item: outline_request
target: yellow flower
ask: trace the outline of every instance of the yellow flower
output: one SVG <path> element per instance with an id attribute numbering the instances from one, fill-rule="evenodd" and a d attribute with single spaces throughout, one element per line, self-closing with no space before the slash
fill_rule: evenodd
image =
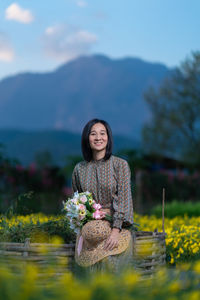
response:
<path id="1" fill-rule="evenodd" d="M 169 284 L 169 291 L 173 292 L 174 293 L 180 290 L 181 287 L 179 282 L 177 280 L 176 282 L 172 282 L 170 286 Z"/>
<path id="2" fill-rule="evenodd" d="M 167 243 L 171 243 L 173 240 L 173 238 L 170 238 L 166 240 Z"/>
<path id="3" fill-rule="evenodd" d="M 200 260 L 196 262 L 193 268 L 195 272 L 199 273 L 200 275 Z"/>
<path id="4" fill-rule="evenodd" d="M 173 246 L 175 248 L 177 248 L 178 244 L 176 241 Z"/>
<path id="5" fill-rule="evenodd" d="M 179 253 L 182 254 L 184 253 L 184 251 L 180 246 L 179 251 Z"/>
<path id="6" fill-rule="evenodd" d="M 62 238 L 58 236 L 53 236 L 51 240 L 51 243 L 57 245 L 62 245 L 64 242 Z"/>
<path id="7" fill-rule="evenodd" d="M 195 254 L 199 251 L 199 247 L 197 247 L 199 246 L 196 247 L 191 251 Z"/>
<path id="8" fill-rule="evenodd" d="M 124 284 L 127 285 L 127 286 L 132 288 L 138 281 L 139 279 L 139 275 L 135 273 L 131 272 L 127 272 L 123 277 L 124 281 Z"/>
<path id="9" fill-rule="evenodd" d="M 93 200 L 91 199 L 88 200 L 90 206 L 91 205 L 93 204 Z"/>
<path id="10" fill-rule="evenodd" d="M 174 258 L 172 256 L 170 262 L 172 265 L 174 262 Z"/>
<path id="11" fill-rule="evenodd" d="M 79 215 L 83 216 L 86 215 L 86 211 L 85 210 L 81 210 L 79 213 Z"/>
<path id="12" fill-rule="evenodd" d="M 198 291 L 194 291 L 189 294 L 189 298 L 187 299 L 194 300 L 199 300 L 200 298 L 200 292 Z"/>

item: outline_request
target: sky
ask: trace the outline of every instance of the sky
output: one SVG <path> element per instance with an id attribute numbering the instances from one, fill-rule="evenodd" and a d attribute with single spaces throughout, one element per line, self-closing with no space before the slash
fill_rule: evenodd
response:
<path id="1" fill-rule="evenodd" d="M 146 61 L 163 63 L 169 67 L 179 66 L 192 52 L 200 50 L 200 36 L 199 32 L 200 24 L 200 0 L 194 0 L 70 0 L 20 0 L 16 1 L 0 0 L 0 79 L 23 72 L 43 72 L 52 71 L 64 63 L 82 55 L 103 54 L 113 59 L 119 59 L 127 56 L 140 58 Z"/>

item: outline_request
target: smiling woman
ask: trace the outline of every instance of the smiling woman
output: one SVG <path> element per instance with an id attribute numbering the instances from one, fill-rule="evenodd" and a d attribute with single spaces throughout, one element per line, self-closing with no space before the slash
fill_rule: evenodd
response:
<path id="1" fill-rule="evenodd" d="M 93 125 L 89 135 L 89 141 L 91 149 L 92 149 L 94 158 L 98 160 L 104 157 L 105 156 L 106 148 L 108 140 L 108 137 L 105 126 L 101 123 L 97 123 Z"/>
<path id="2" fill-rule="evenodd" d="M 82 133 L 82 150 L 84 161 L 79 162 L 74 168 L 72 176 L 72 187 L 74 192 L 84 192 L 88 191 L 92 193 L 94 200 L 102 206 L 102 210 L 112 216 L 112 224 L 105 220 L 100 220 L 89 222 L 83 226 L 82 231 L 77 235 L 76 242 L 75 259 L 77 264 L 83 267 L 90 267 L 89 270 L 92 271 L 97 269 L 102 271 L 107 269 L 117 271 L 132 265 L 132 261 L 133 241 L 130 229 L 133 222 L 133 207 L 131 191 L 131 182 L 130 180 L 131 174 L 129 166 L 126 160 L 120 158 L 112 155 L 112 149 L 113 141 L 111 128 L 107 122 L 99 119 L 93 119 L 86 124 Z M 80 236 L 83 240 L 83 244 L 81 252 L 77 253 Z"/>

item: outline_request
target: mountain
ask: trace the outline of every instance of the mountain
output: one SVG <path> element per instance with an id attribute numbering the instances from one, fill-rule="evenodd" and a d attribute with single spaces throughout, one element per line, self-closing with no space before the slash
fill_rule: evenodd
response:
<path id="1" fill-rule="evenodd" d="M 52 163 L 58 165 L 62 166 L 66 161 L 67 155 L 81 155 L 81 135 L 62 130 L 39 130 L 41 131 L 20 130 L 0 129 L 0 143 L 4 146 L 2 150 L 0 148 L 0 152 L 3 152 L 4 156 L 11 158 L 15 158 L 19 160 L 23 165 L 28 165 L 33 162 L 37 154 L 41 154 L 47 151 L 51 154 L 52 159 Z M 118 151 L 125 148 L 139 148 L 139 143 L 135 140 L 117 135 L 113 137 L 114 141 L 114 154 Z"/>
<path id="2" fill-rule="evenodd" d="M 36 73 L 25 73 L 6 78 L 0 81 L 0 128 L 5 129 L 46 130 L 57 129 L 66 130 L 77 134 L 81 133 L 83 127 L 87 121 L 93 118 L 100 118 L 108 121 L 111 126 L 113 133 L 127 136 L 138 139 L 144 122 L 150 118 L 150 112 L 143 98 L 143 94 L 150 85 L 159 86 L 160 82 L 172 71 L 164 65 L 156 63 L 151 63 L 135 58 L 111 59 L 102 55 L 80 57 L 63 65 L 54 71 L 42 74 Z"/>

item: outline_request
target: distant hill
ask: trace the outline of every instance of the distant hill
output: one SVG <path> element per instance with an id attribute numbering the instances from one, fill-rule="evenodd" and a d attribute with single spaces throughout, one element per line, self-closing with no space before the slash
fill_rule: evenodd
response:
<path id="1" fill-rule="evenodd" d="M 68 155 L 81 155 L 81 135 L 72 133 L 67 131 L 55 130 L 28 131 L 16 130 L 4 130 L 0 129 L 0 144 L 3 144 L 5 147 L 2 152 L 6 154 L 9 158 L 16 158 L 24 165 L 29 165 L 34 159 L 36 154 L 41 152 L 48 151 L 51 153 L 54 163 L 60 166 L 64 164 Z M 125 137 L 118 136 L 114 136 L 114 149 L 113 153 L 115 153 L 121 149 L 128 148 L 139 148 L 139 143 L 135 140 Z"/>
<path id="2" fill-rule="evenodd" d="M 112 60 L 105 56 L 99 55 L 81 57 L 64 65 L 52 72 L 42 74 L 32 73 L 26 73 L 6 78 L 0 81 L 0 128 L 5 129 L 45 130 L 58 129 L 65 130 L 80 134 L 85 123 L 92 118 L 97 117 L 107 120 L 111 126 L 114 133 L 129 136 L 136 139 L 140 138 L 140 131 L 145 121 L 150 118 L 150 113 L 146 104 L 143 98 L 143 93 L 150 85 L 159 86 L 160 82 L 172 71 L 164 65 L 156 63 L 150 63 L 134 58 L 128 58 Z M 41 135 L 29 132 L 21 134 L 17 131 L 13 131 L 11 135 L 13 135 L 12 147 L 17 147 L 20 137 L 22 140 L 19 150 L 23 152 L 27 149 L 27 145 L 30 144 L 34 147 L 36 142 L 45 145 L 45 141 L 50 137 L 56 142 L 61 139 L 63 144 L 65 132 L 55 133 L 51 132 Z M 67 137 L 69 141 L 68 147 L 70 147 L 71 142 L 74 137 L 68 133 Z M 18 140 L 15 145 L 16 138 Z"/>

